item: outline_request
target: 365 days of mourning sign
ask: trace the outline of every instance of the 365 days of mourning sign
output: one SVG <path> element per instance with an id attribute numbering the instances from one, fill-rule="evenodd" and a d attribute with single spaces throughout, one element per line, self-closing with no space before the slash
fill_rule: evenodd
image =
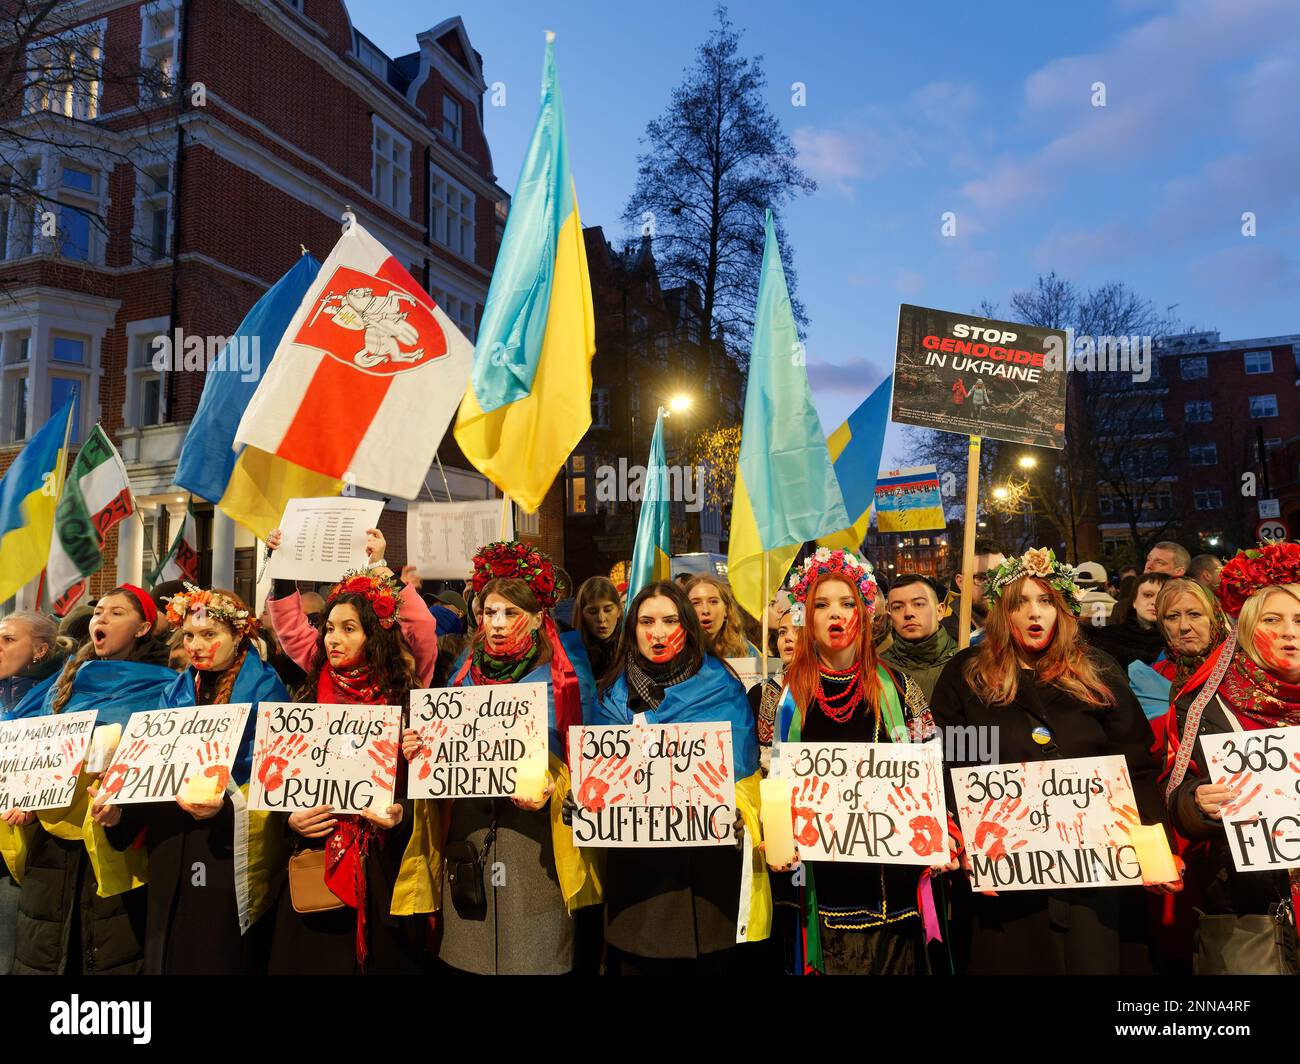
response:
<path id="1" fill-rule="evenodd" d="M 736 818 L 731 727 L 727 723 L 657 724 L 570 727 L 569 745 L 572 785 L 576 804 L 572 826 L 575 845 L 593 847 L 671 847 L 732 844 Z"/>
<path id="2" fill-rule="evenodd" d="M 951 769 L 959 819 L 971 865 L 971 883 L 975 890 L 1007 891 L 1140 885 L 1143 877 L 1134 848 L 1128 841 L 1129 827 L 1140 821 L 1125 758 L 1115 755 L 1095 758 L 1067 759 Z"/>
<path id="3" fill-rule="evenodd" d="M 1237 797 L 1222 807 L 1222 817 L 1235 866 L 1240 872 L 1300 868 L 1300 728 L 1290 727 L 1249 732 L 1201 736 L 1200 741 L 1212 782 L 1237 788 Z"/>
<path id="4" fill-rule="evenodd" d="M 292 812 L 329 804 L 338 813 L 357 814 L 369 809 L 380 813 L 392 804 L 398 759 L 401 706 L 262 703 L 258 709 L 249 797 L 250 810 Z"/>
<path id="5" fill-rule="evenodd" d="M 0 811 L 12 809 L 38 811 L 64 808 L 71 803 L 98 712 L 92 710 L 9 721 L 0 724 Z"/>
<path id="6" fill-rule="evenodd" d="M 515 795 L 517 770 L 525 762 L 545 768 L 548 757 L 548 708 L 546 683 L 525 683 L 411 691 L 410 725 L 421 737 L 421 752 L 411 760 L 408 794 L 409 798 L 505 797 Z"/>
<path id="7" fill-rule="evenodd" d="M 790 783 L 795 841 L 803 860 L 926 865 L 946 862 L 948 851 L 941 748 L 938 744 L 822 743 L 782 742 L 779 761 L 773 772 Z"/>
<path id="8" fill-rule="evenodd" d="M 246 703 L 213 706 L 183 707 L 137 712 L 129 718 L 111 765 L 104 774 L 100 789 L 119 805 L 175 800 L 191 776 L 210 780 L 214 792 L 225 790 L 251 705 Z"/>

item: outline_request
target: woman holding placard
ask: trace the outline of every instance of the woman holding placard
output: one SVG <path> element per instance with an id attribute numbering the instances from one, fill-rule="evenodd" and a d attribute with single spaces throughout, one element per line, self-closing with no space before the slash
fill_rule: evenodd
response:
<path id="1" fill-rule="evenodd" d="M 1123 755 L 1141 819 L 1147 826 L 1163 823 L 1149 723 L 1116 662 L 1084 641 L 1077 618 L 1082 609 L 1072 567 L 1059 563 L 1050 549 L 1034 549 L 1001 564 L 984 585 L 990 608 L 982 642 L 957 654 L 941 673 L 932 702 L 936 722 L 954 735 L 987 736 L 988 756 L 1000 764 Z M 1139 893 L 1130 887 L 1043 889 L 960 895 L 963 911 L 952 923 L 960 936 L 958 953 L 970 953 L 963 966 L 969 974 L 1090 974 L 1151 973 L 1146 913 Z M 975 763 L 972 756 L 949 762 L 950 769 Z"/>
<path id="2" fill-rule="evenodd" d="M 757 735 L 742 683 L 711 649 L 690 602 L 675 583 L 659 582 L 643 587 L 630 604 L 613 672 L 607 674 L 587 723 L 596 725 L 725 723 L 730 725 L 736 807 L 745 829 L 740 837 L 747 854 L 741 861 L 732 846 L 616 848 L 605 849 L 606 965 L 608 974 L 719 974 L 728 971 L 740 927 L 747 942 L 767 939 L 771 921 L 771 897 L 767 873 L 757 849 L 759 764 Z"/>
<path id="3" fill-rule="evenodd" d="M 253 703 L 227 782 L 221 785 L 222 770 L 192 777 L 174 803 L 113 805 L 104 795 L 97 798 L 91 811 L 117 849 L 124 851 L 143 842 L 148 852 L 149 884 L 144 973 L 160 975 L 202 974 L 215 975 L 262 974 L 264 957 L 257 955 L 270 926 L 258 922 L 272 901 L 267 872 L 281 850 L 266 813 L 249 813 L 246 802 L 258 702 L 287 702 L 288 694 L 272 667 L 259 654 L 256 641 L 257 623 L 247 606 L 235 593 L 219 589 L 202 590 L 189 584 L 167 601 L 167 619 L 178 632 L 191 663 L 164 695 L 159 708 Z M 237 854 L 245 857 L 237 872 Z"/>
<path id="4" fill-rule="evenodd" d="M 1251 801 L 1252 773 L 1288 767 L 1288 756 L 1281 744 L 1252 738 L 1250 733 L 1300 726 L 1300 544 L 1281 542 L 1238 554 L 1223 569 L 1217 594 L 1227 614 L 1238 618 L 1235 638 L 1230 636 L 1203 664 L 1176 695 L 1169 737 L 1167 799 L 1172 825 L 1193 844 L 1186 851 L 1189 881 L 1201 892 L 1200 916 L 1195 941 L 1194 971 L 1198 974 L 1296 974 L 1300 969 L 1295 912 L 1300 899 L 1300 874 L 1295 870 L 1238 870 L 1223 819 L 1241 801 Z M 1254 827 L 1236 829 L 1240 846 L 1259 864 L 1269 863 L 1269 846 Z M 1233 734 L 1234 751 L 1224 744 L 1222 762 L 1211 771 L 1205 761 L 1205 738 Z"/>
<path id="5" fill-rule="evenodd" d="M 431 897 L 431 887 L 416 888 L 413 882 L 430 877 L 425 803 L 410 803 L 403 798 L 406 777 L 399 764 L 393 804 L 381 814 L 367 810 L 362 816 L 336 814 L 329 805 L 295 812 L 286 818 L 294 849 L 325 849 L 324 886 L 339 903 L 337 907 L 296 904 L 293 882 L 285 882 L 277 909 L 269 972 L 273 974 L 418 974 L 423 970 L 426 921 L 415 916 L 433 907 L 413 901 L 416 895 Z M 268 606 L 285 651 L 308 675 L 300 698 L 324 704 L 406 705 L 411 688 L 425 687 L 433 676 L 437 653 L 436 624 L 414 588 L 400 585 L 380 559 L 375 568 L 348 574 L 329 592 L 322 629 L 311 627 L 291 582 L 276 580 Z M 370 530 L 367 549 L 372 559 L 383 552 L 383 541 L 377 530 Z M 275 550 L 281 540 L 277 529 L 268 536 L 268 546 Z"/>
<path id="6" fill-rule="evenodd" d="M 690 579 L 685 590 L 712 652 L 720 658 L 737 657 L 761 657 L 759 651 L 746 639 L 740 610 L 728 584 L 708 574 L 698 574 Z"/>
<path id="7" fill-rule="evenodd" d="M 564 756 L 569 727 L 581 724 L 595 689 L 579 632 L 560 634 L 549 612 L 557 600 L 556 567 L 545 553 L 518 542 L 495 542 L 482 547 L 474 558 L 474 604 L 482 606 L 482 622 L 474 631 L 470 652 L 450 686 L 539 683 L 547 684 L 549 723 L 549 780 L 537 780 L 535 793 L 508 798 L 459 798 L 443 805 L 448 824 L 447 845 L 473 851 L 478 861 L 461 864 L 461 876 L 478 874 L 468 895 L 465 881 L 452 883 L 450 866 L 443 869 L 441 962 L 457 971 L 478 974 L 566 974 L 575 968 L 575 910 L 599 902 L 597 882 L 587 859 L 573 845 L 570 831 L 559 815 L 569 778 Z M 419 750 L 419 735 L 410 729 L 403 735 L 403 749 L 408 758 Z"/>
<path id="8" fill-rule="evenodd" d="M 872 642 L 872 617 L 878 593 L 871 565 L 848 551 L 821 547 L 790 577 L 789 586 L 804 620 L 804 630 L 784 675 L 785 691 L 778 709 L 772 775 L 764 784 L 765 796 L 776 797 L 777 779 L 782 776 L 780 745 L 785 742 L 921 743 L 931 737 L 934 725 L 919 685 L 879 661 Z M 933 929 L 934 903 L 926 869 L 904 865 L 823 861 L 802 868 L 802 915 L 807 952 L 799 971 L 833 974 L 915 974 L 923 970 L 926 928 Z M 773 867 L 786 872 L 801 862 L 797 848 L 792 862 Z M 777 856 L 769 841 L 769 862 Z"/>
<path id="9" fill-rule="evenodd" d="M 125 584 L 99 598 L 90 621 L 90 637 L 78 653 L 68 658 L 34 715 L 97 709 L 96 727 L 73 802 L 68 808 L 35 814 L 11 809 L 0 824 L 0 848 L 14 877 L 21 881 L 17 945 L 13 971 L 17 974 L 134 974 L 141 971 L 146 892 L 134 889 L 145 883 L 143 854 L 119 854 L 90 817 L 91 788 L 108 764 L 122 727 L 134 710 L 155 708 L 177 675 L 166 667 L 167 646 L 154 636 L 158 612 L 148 592 Z"/>
<path id="10" fill-rule="evenodd" d="M 613 582 L 606 577 L 594 576 L 583 582 L 576 595 L 574 614 L 591 667 L 593 676 L 599 681 L 614 661 L 622 628 L 622 598 Z"/>

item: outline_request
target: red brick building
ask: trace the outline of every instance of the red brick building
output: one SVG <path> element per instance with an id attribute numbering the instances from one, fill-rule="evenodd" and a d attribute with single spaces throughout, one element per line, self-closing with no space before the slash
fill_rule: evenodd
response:
<path id="1" fill-rule="evenodd" d="M 109 560 L 92 585 L 92 593 L 148 572 L 174 532 L 186 499 L 173 482 L 177 457 L 204 383 L 202 371 L 155 371 L 151 343 L 158 334 L 225 337 L 305 247 L 322 261 L 335 243 L 345 206 L 400 259 L 471 340 L 481 313 L 508 209 L 484 134 L 482 60 L 455 16 L 418 35 L 412 53 L 390 59 L 363 35 L 342 0 L 155 0 L 147 3 L 86 0 L 64 6 L 60 24 L 34 36 L 26 65 L 50 76 L 9 97 L 5 128 L 43 130 L 49 145 L 7 139 L 1 166 L 36 195 L 12 194 L 0 201 L 0 472 L 76 383 L 80 392 L 76 434 L 80 439 L 98 419 L 114 439 L 128 467 L 145 522 L 126 521 L 110 535 Z M 206 579 L 250 593 L 257 550 L 251 535 L 197 499 Z M 452 494 L 459 499 L 492 497 L 496 490 L 467 465 L 449 434 L 440 453 Z M 558 487 L 539 513 L 518 523 L 560 556 L 563 503 Z M 404 558 L 404 502 L 395 499 L 384 517 L 391 562 Z M 447 498 L 436 468 L 427 481 L 438 498 Z M 47 234 L 41 222 L 52 214 L 58 228 Z"/>

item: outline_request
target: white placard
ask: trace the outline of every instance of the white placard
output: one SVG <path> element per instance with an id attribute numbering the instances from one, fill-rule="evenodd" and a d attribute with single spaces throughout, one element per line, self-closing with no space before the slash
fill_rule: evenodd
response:
<path id="1" fill-rule="evenodd" d="M 795 842 L 802 860 L 932 866 L 948 861 L 947 820 L 943 781 L 942 746 L 937 743 L 818 743 L 784 742 L 773 764 L 773 777 L 789 780 Z"/>
<path id="2" fill-rule="evenodd" d="M 1141 885 L 1142 875 L 1134 847 L 1128 840 L 1130 826 L 1140 821 L 1125 758 L 1119 754 L 1101 757 L 1052 760 L 954 768 L 951 773 L 960 824 L 971 864 L 971 882 L 974 890 L 1010 891 Z"/>
<path id="3" fill-rule="evenodd" d="M 101 791 L 111 797 L 114 804 L 122 805 L 175 800 L 191 777 L 211 780 L 212 791 L 224 791 L 241 742 L 251 703 L 211 706 L 181 707 L 132 713 L 111 764 L 102 777 Z"/>
<path id="4" fill-rule="evenodd" d="M 41 811 L 65 808 L 71 803 L 98 712 L 90 710 L 5 721 L 0 724 L 0 812 L 15 809 Z"/>
<path id="5" fill-rule="evenodd" d="M 267 571 L 272 578 L 314 581 L 337 581 L 343 572 L 364 567 L 367 563 L 365 548 L 367 529 L 376 527 L 384 505 L 382 501 L 356 498 L 332 497 L 290 500 L 281 519 L 282 542 L 271 558 Z"/>
<path id="6" fill-rule="evenodd" d="M 408 798 L 506 797 L 515 795 L 517 768 L 524 763 L 543 771 L 547 765 L 549 716 L 546 683 L 529 683 L 412 690 L 410 704 L 410 726 L 421 735 L 421 752 L 411 760 L 408 782 Z"/>
<path id="7" fill-rule="evenodd" d="M 1213 783 L 1238 788 L 1238 796 L 1220 809 L 1235 868 L 1243 872 L 1300 868 L 1300 727 L 1283 728 L 1200 736 L 1200 742 Z"/>
<path id="8" fill-rule="evenodd" d="M 572 826 L 575 845 L 590 847 L 672 847 L 733 844 L 736 815 L 731 724 L 716 723 L 575 726 L 568 729 L 572 787 L 576 803 Z"/>
<path id="9" fill-rule="evenodd" d="M 401 707 L 363 704 L 306 704 L 262 702 L 258 711 L 248 805 L 254 811 L 291 812 L 328 804 L 341 814 L 357 814 L 367 809 L 381 813 L 392 804 L 400 740 Z"/>
<path id="10" fill-rule="evenodd" d="M 730 657 L 725 660 L 737 674 L 747 691 L 763 681 L 762 668 L 762 659 L 750 657 Z M 780 658 L 768 658 L 768 678 L 773 679 L 780 683 L 782 676 L 782 664 Z"/>
<path id="11" fill-rule="evenodd" d="M 479 547 L 490 542 L 513 539 L 513 507 L 508 507 L 506 536 L 501 536 L 502 499 L 480 501 L 410 503 L 407 510 L 407 562 L 418 567 L 420 577 L 431 579 L 468 579 L 473 573 L 473 558 Z"/>

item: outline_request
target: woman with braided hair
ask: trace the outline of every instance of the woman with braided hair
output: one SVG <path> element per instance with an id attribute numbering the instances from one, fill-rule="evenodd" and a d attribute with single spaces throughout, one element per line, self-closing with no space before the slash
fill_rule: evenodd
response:
<path id="1" fill-rule="evenodd" d="M 246 871 L 263 867 L 265 814 L 248 813 L 244 791 L 250 776 L 252 744 L 259 701 L 286 701 L 289 695 L 273 669 L 261 658 L 256 638 L 258 623 L 247 606 L 234 592 L 220 589 L 202 590 L 188 583 L 167 601 L 167 619 L 178 632 L 191 663 L 162 697 L 160 708 L 252 703 L 228 781 L 209 770 L 211 792 L 209 800 L 118 805 L 101 792 L 91 811 L 115 848 L 123 851 L 142 844 L 147 851 L 149 884 L 144 973 L 159 975 L 235 975 L 261 972 L 258 943 L 264 943 L 266 927 L 258 922 L 269 906 L 268 884 Z"/>

